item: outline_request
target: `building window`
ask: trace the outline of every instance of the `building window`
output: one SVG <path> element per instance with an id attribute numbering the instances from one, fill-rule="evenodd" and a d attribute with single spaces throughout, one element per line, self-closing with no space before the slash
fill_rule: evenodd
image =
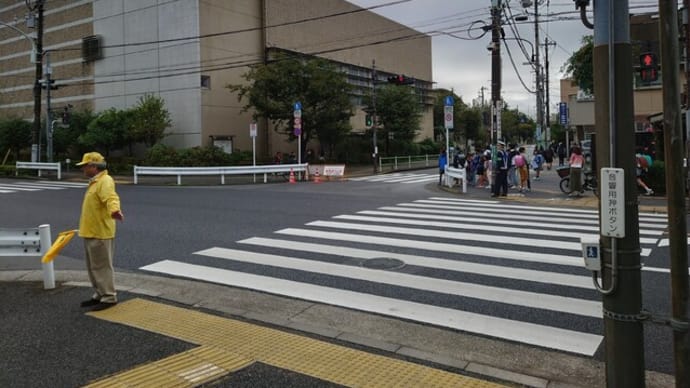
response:
<path id="1" fill-rule="evenodd" d="M 201 88 L 204 89 L 210 89 L 211 87 L 211 81 L 210 76 L 206 75 L 201 75 Z"/>

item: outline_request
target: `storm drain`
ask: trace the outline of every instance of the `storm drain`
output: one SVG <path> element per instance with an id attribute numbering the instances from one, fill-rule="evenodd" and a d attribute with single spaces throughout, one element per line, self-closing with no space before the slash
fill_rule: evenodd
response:
<path id="1" fill-rule="evenodd" d="M 397 269 L 401 268 L 405 266 L 405 264 L 402 260 L 390 258 L 375 258 L 371 259 L 368 259 L 362 262 L 361 266 L 372 269 L 379 269 L 383 270 L 388 269 Z"/>

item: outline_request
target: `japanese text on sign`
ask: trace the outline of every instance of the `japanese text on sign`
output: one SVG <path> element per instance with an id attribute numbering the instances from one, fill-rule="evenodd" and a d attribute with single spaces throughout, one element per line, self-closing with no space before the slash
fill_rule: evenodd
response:
<path id="1" fill-rule="evenodd" d="M 625 211 L 624 170 L 619 168 L 602 168 L 600 176 L 601 188 L 600 214 L 601 220 L 601 235 L 604 236 L 620 238 L 625 237 Z"/>

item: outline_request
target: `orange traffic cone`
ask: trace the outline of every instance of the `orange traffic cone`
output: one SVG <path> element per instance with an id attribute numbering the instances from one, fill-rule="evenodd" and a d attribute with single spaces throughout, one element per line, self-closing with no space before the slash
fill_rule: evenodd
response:
<path id="1" fill-rule="evenodd" d="M 290 184 L 294 184 L 296 183 L 295 179 L 295 175 L 293 170 L 291 167 L 289 178 L 289 182 Z"/>
<path id="2" fill-rule="evenodd" d="M 314 183 L 321 183 L 320 178 L 319 170 L 317 168 L 314 176 Z"/>

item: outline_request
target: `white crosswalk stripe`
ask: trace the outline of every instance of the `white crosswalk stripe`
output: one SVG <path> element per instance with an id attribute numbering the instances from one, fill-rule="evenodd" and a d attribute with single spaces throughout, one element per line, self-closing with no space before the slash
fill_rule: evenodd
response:
<path id="1" fill-rule="evenodd" d="M 349 178 L 348 180 L 353 181 L 375 182 L 390 183 L 401 183 L 405 184 L 420 183 L 435 181 L 438 181 L 440 175 L 436 174 L 426 174 L 404 173 L 394 173 L 390 174 L 375 175 L 362 177 Z"/>
<path id="2" fill-rule="evenodd" d="M 83 188 L 89 185 L 87 183 L 55 181 L 4 181 L 0 180 L 0 194 L 23 192 L 31 192 L 49 190 L 60 190 L 72 188 Z"/>
<path id="3" fill-rule="evenodd" d="M 304 225 L 276 230 L 273 237 L 253 237 L 235 242 L 240 249 L 228 247 L 210 247 L 194 254 L 213 260 L 218 266 L 202 265 L 165 260 L 144 266 L 142 270 L 201 280 L 386 315 L 537 346 L 592 356 L 601 345 L 603 329 L 600 297 L 594 288 L 591 275 L 582 265 L 580 237 L 598 236 L 598 223 L 596 211 L 501 204 L 494 201 L 458 200 L 435 197 L 428 199 L 349 214 L 338 215 L 329 220 L 315 220 Z M 663 215 L 640 214 L 641 255 L 646 256 L 660 243 L 667 220 Z M 383 269 L 366 267 L 378 259 L 400 264 Z M 659 267 L 644 270 L 659 273 Z"/>

